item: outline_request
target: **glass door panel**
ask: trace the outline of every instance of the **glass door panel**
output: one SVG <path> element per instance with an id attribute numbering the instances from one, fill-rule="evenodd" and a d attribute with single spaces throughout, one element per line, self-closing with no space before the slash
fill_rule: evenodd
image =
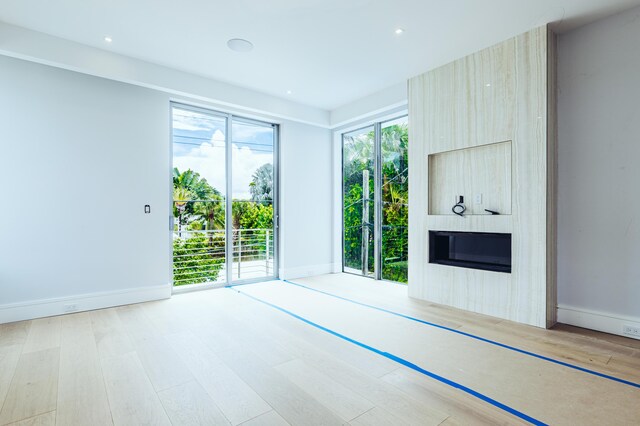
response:
<path id="1" fill-rule="evenodd" d="M 407 117 L 382 123 L 381 129 L 382 213 L 381 279 L 407 283 L 408 267 L 408 121 Z"/>
<path id="2" fill-rule="evenodd" d="M 374 235 L 375 231 L 374 222 L 375 206 L 374 199 L 375 187 L 374 183 L 375 171 L 375 130 L 373 126 L 349 133 L 343 135 L 343 262 L 345 272 L 360 274 L 364 276 L 374 276 L 375 269 L 374 246 Z"/>
<path id="3" fill-rule="evenodd" d="M 225 228 L 226 169 L 225 162 L 226 136 L 226 118 L 189 109 L 173 106 L 172 111 L 173 183 L 173 266 L 174 286 L 209 283 L 213 284 L 226 282 Z"/>
<path id="4" fill-rule="evenodd" d="M 269 124 L 234 118 L 232 122 L 232 168 L 232 231 L 233 251 L 232 280 L 236 281 L 251 280 L 276 276 L 274 255 L 276 244 L 274 221 L 275 158 L 275 127 Z"/>
<path id="5" fill-rule="evenodd" d="M 176 287 L 195 285 L 224 285 L 244 281 L 277 277 L 277 230 L 274 224 L 277 217 L 277 126 L 179 104 L 171 104 L 173 168 L 172 206 L 173 212 L 173 282 Z"/>

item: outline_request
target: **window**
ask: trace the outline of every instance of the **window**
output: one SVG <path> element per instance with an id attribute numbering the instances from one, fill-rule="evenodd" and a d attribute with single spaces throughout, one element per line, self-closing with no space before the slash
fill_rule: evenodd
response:
<path id="1" fill-rule="evenodd" d="M 408 265 L 408 122 L 405 116 L 392 120 L 378 123 L 342 135 L 343 163 L 343 271 L 369 277 L 406 283 Z"/>
<path id="2" fill-rule="evenodd" d="M 277 217 L 277 177 L 276 160 L 278 127 L 274 125 L 189 106 L 174 104 L 172 108 L 173 168 L 173 264 L 174 286 L 201 284 L 206 285 L 219 285 L 275 278 L 277 269 L 277 236 L 275 224 Z"/>

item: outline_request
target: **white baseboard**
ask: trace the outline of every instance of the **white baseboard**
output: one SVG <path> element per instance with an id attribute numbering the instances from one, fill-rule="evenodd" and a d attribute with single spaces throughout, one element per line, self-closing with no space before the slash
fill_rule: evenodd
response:
<path id="1" fill-rule="evenodd" d="M 171 297 L 172 285 L 170 284 L 156 286 L 135 288 L 110 292 L 102 292 L 39 300 L 20 303 L 0 305 L 0 324 L 5 323 L 59 315 L 68 313 L 86 311 L 143 302 L 164 299 Z M 69 310 L 67 305 L 75 305 L 75 309 Z"/>
<path id="2" fill-rule="evenodd" d="M 293 279 L 306 277 L 320 275 L 329 274 L 334 272 L 334 263 L 327 263 L 329 264 L 312 265 L 290 268 L 284 268 L 280 269 L 279 274 L 281 279 Z"/>
<path id="3" fill-rule="evenodd" d="M 557 312 L 558 314 L 558 322 L 585 328 L 623 336 L 627 337 L 640 339 L 640 337 L 631 336 L 623 333 L 623 326 L 627 325 L 640 328 L 640 318 L 636 317 L 623 316 L 602 312 L 588 310 L 559 304 Z"/>

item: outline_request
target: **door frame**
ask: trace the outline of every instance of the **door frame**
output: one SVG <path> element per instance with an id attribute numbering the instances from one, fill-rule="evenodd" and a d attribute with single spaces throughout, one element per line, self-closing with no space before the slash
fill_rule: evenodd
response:
<path id="1" fill-rule="evenodd" d="M 280 209 L 279 201 L 280 177 L 280 128 L 279 124 L 247 117 L 178 101 L 170 101 L 169 113 L 170 123 L 170 185 L 169 189 L 170 209 L 169 231 L 171 244 L 170 248 L 171 258 L 171 277 L 172 294 L 207 289 L 220 288 L 230 286 L 250 284 L 259 282 L 279 279 L 280 247 L 279 213 Z M 173 285 L 173 247 L 172 249 L 174 227 L 173 206 L 173 142 L 174 138 L 173 125 L 173 112 L 174 108 L 186 110 L 225 119 L 225 262 L 225 281 L 217 283 L 209 283 L 191 284 L 177 287 Z M 269 127 L 273 128 L 273 173 L 272 194 L 273 216 L 272 226 L 273 234 L 273 263 L 272 274 L 268 276 L 233 281 L 233 222 L 232 217 L 233 198 L 232 194 L 233 188 L 232 176 L 233 121 Z"/>
<path id="2" fill-rule="evenodd" d="M 401 110 L 391 114 L 378 117 L 374 120 L 365 122 L 355 126 L 343 128 L 334 133 L 334 145 L 339 153 L 339 169 L 335 174 L 338 183 L 340 204 L 333 215 L 338 215 L 340 235 L 336 237 L 340 239 L 339 247 L 341 251 L 339 255 L 340 272 L 386 282 L 403 285 L 405 284 L 383 279 L 382 274 L 382 207 L 383 203 L 382 194 L 382 124 L 409 116 L 408 110 Z M 344 235 L 345 230 L 344 215 L 344 135 L 367 129 L 373 127 L 374 132 L 374 246 L 374 276 L 358 274 L 346 271 L 344 259 L 345 246 Z M 339 244 L 334 244 L 335 248 Z"/>

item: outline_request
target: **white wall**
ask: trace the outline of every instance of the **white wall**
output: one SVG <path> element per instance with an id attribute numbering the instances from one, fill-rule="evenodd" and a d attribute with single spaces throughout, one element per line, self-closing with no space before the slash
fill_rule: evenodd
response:
<path id="1" fill-rule="evenodd" d="M 559 37 L 559 119 L 558 259 L 559 321 L 620 334 L 622 325 L 640 321 L 640 28 L 640 7 L 593 23 Z"/>
<path id="2" fill-rule="evenodd" d="M 0 176 L 3 190 L 0 211 L 0 323 L 62 313 L 70 303 L 82 310 L 168 297 L 171 293 L 171 242 L 169 228 L 171 183 L 170 170 L 170 94 L 163 92 L 7 57 L 0 55 Z M 281 123 L 282 206 L 281 211 L 281 269 L 293 276 L 324 272 L 332 258 L 331 137 L 330 130 L 260 115 L 260 118 Z M 151 204 L 151 214 L 144 215 L 144 204 Z M 221 105 L 209 105 L 220 110 Z"/>
<path id="3" fill-rule="evenodd" d="M 0 105 L 2 206 L 0 210 L 0 264 L 1 306 L 106 292 L 111 296 L 119 292 L 130 292 L 137 289 L 151 299 L 170 295 L 170 243 L 168 229 L 169 205 L 169 107 L 165 95 L 145 89 L 0 56 Z M 5 317 L 12 310 L 0 309 L 0 323 Z M 144 215 L 144 204 L 151 204 L 152 214 Z"/>
<path id="4" fill-rule="evenodd" d="M 281 225 L 281 254 L 280 276 L 286 279 L 334 272 L 332 262 L 333 221 L 332 212 L 334 200 L 332 194 L 332 143 L 330 130 L 297 123 L 284 123 L 281 127 Z"/>

